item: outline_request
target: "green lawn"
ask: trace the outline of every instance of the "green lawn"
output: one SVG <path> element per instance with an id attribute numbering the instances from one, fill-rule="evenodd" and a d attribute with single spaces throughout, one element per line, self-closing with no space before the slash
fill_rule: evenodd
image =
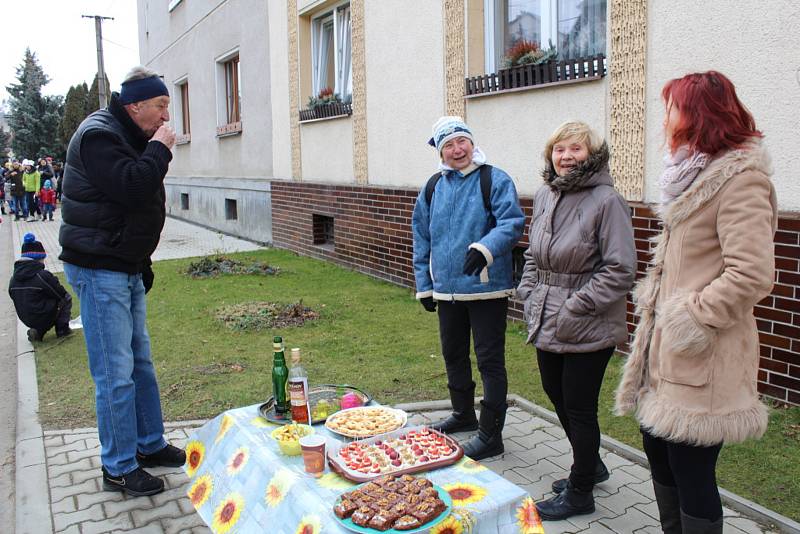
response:
<path id="1" fill-rule="evenodd" d="M 301 346 L 311 383 L 348 383 L 361 387 L 385 404 L 447 398 L 446 379 L 439 346 L 436 314 L 427 313 L 416 302 L 411 291 L 326 263 L 276 249 L 235 255 L 239 259 L 260 260 L 281 268 L 279 276 L 235 275 L 209 279 L 192 279 L 182 274 L 190 259 L 155 263 L 156 284 L 148 296 L 148 320 L 166 420 L 209 418 L 228 408 L 261 402 L 271 394 L 272 335 L 283 335 L 287 347 Z M 800 513 L 800 408 L 772 410 L 769 431 L 763 440 L 723 448 L 718 473 L 720 486 L 797 520 Z M 95 426 L 92 382 L 88 373 L 83 338 L 80 333 L 63 341 L 50 336 L 36 346 L 41 420 L 46 429 Z M 213 319 L 214 310 L 220 306 L 251 301 L 295 302 L 300 300 L 320 313 L 320 319 L 304 326 L 273 331 L 232 332 Z M 507 333 L 507 364 L 511 391 L 548 408 L 552 408 L 542 389 L 532 347 L 524 345 L 525 331 L 520 323 L 511 323 Z M 608 369 L 601 396 L 600 422 L 603 433 L 641 449 L 638 427 L 633 419 L 612 416 L 613 391 L 618 381 L 623 359 L 615 356 Z"/>

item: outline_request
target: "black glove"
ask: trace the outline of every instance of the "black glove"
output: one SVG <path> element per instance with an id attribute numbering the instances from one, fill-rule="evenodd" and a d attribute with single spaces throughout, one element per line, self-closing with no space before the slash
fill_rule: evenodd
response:
<path id="1" fill-rule="evenodd" d="M 468 275 L 478 275 L 483 268 L 487 265 L 487 261 L 482 253 L 475 249 L 469 249 L 466 255 L 463 270 L 463 274 Z"/>
<path id="2" fill-rule="evenodd" d="M 150 265 L 147 266 L 142 269 L 142 279 L 145 290 L 145 294 L 149 292 L 153 285 L 154 279 L 154 274 Z"/>
<path id="3" fill-rule="evenodd" d="M 436 301 L 434 301 L 433 297 L 424 297 L 420 299 L 422 305 L 427 312 L 436 312 Z"/>

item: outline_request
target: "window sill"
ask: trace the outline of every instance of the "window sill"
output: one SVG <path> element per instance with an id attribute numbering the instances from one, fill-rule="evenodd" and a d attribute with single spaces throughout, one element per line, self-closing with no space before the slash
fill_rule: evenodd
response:
<path id="1" fill-rule="evenodd" d="M 307 109 L 300 110 L 299 115 L 299 122 L 305 123 L 323 120 L 334 119 L 352 116 L 352 103 L 334 103 Z"/>
<path id="2" fill-rule="evenodd" d="M 564 61 L 553 61 L 538 65 L 524 65 L 500 70 L 496 73 L 472 77 L 465 79 L 465 99 L 489 96 L 576 83 L 600 80 L 606 75 L 605 55 L 596 56 Z"/>
<path id="3" fill-rule="evenodd" d="M 191 134 L 181 134 L 176 136 L 175 145 L 182 145 L 189 144 L 191 140 Z"/>
<path id="4" fill-rule="evenodd" d="M 219 138 L 232 136 L 236 135 L 240 135 L 242 132 L 242 124 L 241 120 L 236 122 L 227 124 L 216 127 L 216 136 Z"/>

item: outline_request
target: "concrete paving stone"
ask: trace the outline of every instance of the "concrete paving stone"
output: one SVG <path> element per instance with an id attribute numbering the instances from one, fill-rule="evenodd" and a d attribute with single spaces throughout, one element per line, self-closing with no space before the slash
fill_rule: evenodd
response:
<path id="1" fill-rule="evenodd" d="M 620 515 L 601 505 L 596 502 L 595 505 L 595 511 L 591 514 L 574 516 L 567 519 L 566 521 L 572 525 L 574 529 L 580 531 L 593 532 L 593 527 L 599 525 L 598 521 L 602 519 L 610 519 Z"/>
<path id="2" fill-rule="evenodd" d="M 519 457 L 512 453 L 504 453 L 503 455 L 483 460 L 482 463 L 497 473 L 502 475 L 505 472 L 512 469 L 522 467 L 527 467 L 529 464 Z"/>
<path id="3" fill-rule="evenodd" d="M 69 498 L 63 499 L 55 503 L 51 503 L 50 509 L 52 514 L 61 513 L 70 513 L 74 512 L 78 510 L 75 497 L 71 497 Z"/>
<path id="4" fill-rule="evenodd" d="M 632 475 L 642 481 L 651 481 L 651 474 L 650 470 L 640 465 L 636 464 L 632 464 L 630 465 L 625 465 L 618 468 Z"/>
<path id="5" fill-rule="evenodd" d="M 197 527 L 193 529 L 192 530 L 192 534 L 211 534 L 211 530 L 206 526 L 202 526 L 204 527 Z"/>
<path id="6" fill-rule="evenodd" d="M 182 428 L 175 428 L 165 432 L 164 438 L 168 441 L 175 439 L 185 439 L 187 436 L 186 431 Z"/>
<path id="7" fill-rule="evenodd" d="M 564 438 L 565 439 L 554 439 L 550 441 L 546 442 L 547 446 L 548 446 L 562 453 L 567 453 L 571 454 L 572 450 L 571 445 L 568 439 Z"/>
<path id="8" fill-rule="evenodd" d="M 566 439 L 566 434 L 560 426 L 551 425 L 543 428 L 544 431 L 550 434 L 558 439 Z"/>
<path id="9" fill-rule="evenodd" d="M 96 438 L 98 437 L 96 429 L 92 429 L 95 430 L 91 433 L 85 432 L 67 433 L 62 436 L 64 444 L 68 444 L 92 438 Z"/>
<path id="10" fill-rule="evenodd" d="M 604 463 L 609 470 L 612 471 L 620 467 L 625 466 L 633 465 L 633 462 L 625 458 L 614 453 L 610 452 L 604 455 L 603 455 L 601 451 L 601 456 Z"/>
<path id="11" fill-rule="evenodd" d="M 97 491 L 93 492 L 82 493 L 75 496 L 77 503 L 77 509 L 82 509 L 87 508 L 97 503 L 116 502 L 122 502 L 125 498 L 121 492 Z"/>
<path id="12" fill-rule="evenodd" d="M 65 486 L 72 486 L 72 477 L 69 473 L 65 473 L 56 477 L 49 478 L 50 488 L 57 488 Z"/>
<path id="13" fill-rule="evenodd" d="M 613 511 L 618 515 L 622 514 L 628 509 L 634 505 L 639 504 L 644 504 L 651 501 L 642 495 L 622 485 L 617 492 L 610 495 L 596 498 L 595 502 Z"/>
<path id="14" fill-rule="evenodd" d="M 529 465 L 533 465 L 546 458 L 548 459 L 560 455 L 560 453 L 554 449 L 546 445 L 546 443 L 540 443 L 530 448 L 514 453 L 525 461 Z"/>
<path id="15" fill-rule="evenodd" d="M 119 501 L 107 501 L 102 503 L 102 504 L 106 517 L 113 517 L 121 513 L 130 512 L 136 510 L 149 509 L 154 506 L 150 497 L 136 497 L 124 496 L 123 500 Z"/>
<path id="16" fill-rule="evenodd" d="M 78 525 L 72 525 L 63 530 L 59 530 L 55 532 L 58 534 L 81 534 L 80 530 Z"/>
<path id="17" fill-rule="evenodd" d="M 165 534 L 182 534 L 195 527 L 205 526 L 205 524 L 199 514 L 194 513 L 189 515 L 185 515 L 175 518 L 165 518 L 161 520 Z"/>
<path id="18" fill-rule="evenodd" d="M 63 499 L 85 493 L 95 494 L 100 490 L 96 479 L 89 479 L 79 484 L 63 487 L 51 488 L 50 497 L 52 503 L 57 503 Z"/>
<path id="19" fill-rule="evenodd" d="M 129 514 L 121 514 L 110 519 L 106 519 L 99 521 L 85 522 L 80 525 L 82 534 L 96 534 L 107 533 L 113 530 L 123 530 L 128 531 L 135 527 Z"/>
<path id="20" fill-rule="evenodd" d="M 88 521 L 97 521 L 104 520 L 105 518 L 104 512 L 101 504 L 98 503 L 86 509 L 70 513 L 53 514 L 53 523 L 56 531 L 61 530 L 70 525 L 82 523 Z"/>
<path id="21" fill-rule="evenodd" d="M 43 464 L 45 463 L 45 451 L 43 445 L 42 440 L 38 438 L 19 440 L 16 445 L 16 466 L 21 467 Z"/>
<path id="22" fill-rule="evenodd" d="M 86 440 L 76 440 L 76 441 L 65 444 L 50 446 L 45 443 L 46 449 L 46 454 L 48 458 L 52 458 L 62 453 L 82 450 L 86 450 Z"/>
<path id="23" fill-rule="evenodd" d="M 550 475 L 545 475 L 539 480 L 526 486 L 527 491 L 536 502 L 549 498 L 553 496 L 552 483 L 557 479 Z"/>
<path id="24" fill-rule="evenodd" d="M 549 461 L 561 467 L 565 471 L 570 471 L 573 461 L 572 453 L 559 453 L 557 450 L 555 455 L 549 456 L 547 457 Z M 544 447 L 550 448 L 548 444 L 543 444 Z"/>
<path id="25" fill-rule="evenodd" d="M 80 459 L 88 458 L 90 459 L 99 457 L 99 450 L 95 449 L 85 449 L 78 451 L 70 451 L 65 454 L 70 462 L 76 462 L 82 460 Z"/>
<path id="26" fill-rule="evenodd" d="M 50 465 L 55 466 L 60 465 L 64 465 L 70 463 L 67 456 L 67 452 L 62 452 L 48 457 L 47 462 Z"/>
<path id="27" fill-rule="evenodd" d="M 549 521 L 543 522 L 543 524 L 546 534 L 576 534 L 581 531 L 578 531 L 575 527 L 565 520 L 559 521 Z"/>
<path id="28" fill-rule="evenodd" d="M 635 507 L 649 516 L 658 521 L 660 518 L 659 512 L 657 504 L 653 499 L 645 503 L 636 504 Z"/>
<path id="29" fill-rule="evenodd" d="M 526 477 L 524 473 L 529 470 L 526 468 L 516 468 L 507 470 L 502 476 L 516 485 L 523 486 L 527 484 L 532 484 L 536 480 L 532 480 Z"/>
<path id="30" fill-rule="evenodd" d="M 168 489 L 158 494 L 151 496 L 154 506 L 159 507 L 164 505 L 172 501 L 177 501 L 187 496 L 186 495 L 187 488 L 181 487 L 173 487 L 175 488 Z"/>
<path id="31" fill-rule="evenodd" d="M 177 501 L 180 508 L 184 515 L 192 514 L 196 514 L 196 510 L 188 498 L 184 498 Z"/>
<path id="32" fill-rule="evenodd" d="M 98 469 L 102 468 L 102 463 L 99 452 L 89 458 L 91 464 L 93 468 Z"/>
<path id="33" fill-rule="evenodd" d="M 117 530 L 111 531 L 111 534 L 163 534 L 164 532 L 163 526 L 157 521 L 152 523 L 145 526 L 128 530 Z"/>
<path id="34" fill-rule="evenodd" d="M 144 526 L 156 520 L 159 520 L 163 518 L 177 518 L 183 515 L 178 505 L 175 501 L 171 501 L 157 508 L 141 509 L 136 509 L 131 511 L 131 515 L 133 519 L 134 523 L 137 527 Z"/>
<path id="35" fill-rule="evenodd" d="M 509 440 L 518 444 L 527 449 L 532 448 L 541 443 L 554 441 L 557 439 L 540 428 L 537 428 L 530 433 L 522 436 L 516 436 L 509 439 Z"/>
<path id="36" fill-rule="evenodd" d="M 188 476 L 181 470 L 180 472 L 167 474 L 164 477 L 166 487 L 169 488 L 184 487 L 189 481 Z"/>
<path id="37" fill-rule="evenodd" d="M 644 481 L 621 469 L 614 469 L 611 473 L 607 484 L 612 487 L 617 487 L 626 486 L 630 484 L 637 485 Z"/>
<path id="38" fill-rule="evenodd" d="M 48 476 L 52 478 L 57 477 L 65 473 L 79 472 L 81 471 L 90 470 L 92 466 L 90 459 L 84 459 L 78 462 L 59 464 L 61 465 L 50 465 L 48 461 Z"/>
<path id="39" fill-rule="evenodd" d="M 768 531 L 753 520 L 743 517 L 725 517 L 725 527 L 734 527 L 748 534 L 760 534 Z"/>
<path id="40" fill-rule="evenodd" d="M 627 487 L 643 495 L 649 499 L 654 501 L 655 497 L 652 483 L 651 479 L 643 482 L 637 483 L 631 483 L 627 484 Z"/>
<path id="41" fill-rule="evenodd" d="M 85 445 L 86 449 L 99 449 L 101 445 L 98 437 L 93 437 L 91 438 L 87 438 L 85 441 Z M 99 450 L 97 454 L 99 455 Z"/>
<path id="42" fill-rule="evenodd" d="M 506 424 L 502 432 L 504 439 L 525 436 L 530 434 L 534 431 L 534 427 L 532 425 L 524 423 L 517 424 Z"/>
<path id="43" fill-rule="evenodd" d="M 46 448 L 54 447 L 58 447 L 64 444 L 63 437 L 62 435 L 46 435 L 44 438 L 44 444 Z"/>
<path id="44" fill-rule="evenodd" d="M 599 520 L 599 523 L 614 532 L 623 533 L 629 533 L 648 526 L 658 526 L 658 521 L 650 517 L 636 508 L 632 507 L 625 511 L 625 513 L 614 518 L 604 518 Z"/>
<path id="45" fill-rule="evenodd" d="M 635 530 L 633 534 L 662 534 L 662 530 L 660 526 L 659 527 L 651 526 L 648 526 Z"/>
<path id="46" fill-rule="evenodd" d="M 101 470 L 93 467 L 85 470 L 72 472 L 70 475 L 72 479 L 73 483 L 78 484 L 91 479 L 96 479 L 99 485 L 101 482 L 102 474 Z"/>
<path id="47" fill-rule="evenodd" d="M 509 409 L 506 414 L 506 424 L 513 424 L 525 422 L 527 421 L 526 414 L 526 412 L 522 412 L 517 409 Z"/>

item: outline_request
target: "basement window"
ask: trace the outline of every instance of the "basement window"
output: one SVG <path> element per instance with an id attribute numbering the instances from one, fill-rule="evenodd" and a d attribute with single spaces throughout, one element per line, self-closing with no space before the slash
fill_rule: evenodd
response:
<path id="1" fill-rule="evenodd" d="M 189 194 L 187 193 L 181 193 L 180 197 L 181 203 L 181 209 L 184 210 L 188 210 L 189 208 Z"/>
<path id="2" fill-rule="evenodd" d="M 313 214 L 313 241 L 314 245 L 330 247 L 334 246 L 334 217 L 317 214 Z"/>
<path id="3" fill-rule="evenodd" d="M 237 206 L 237 202 L 235 199 L 231 199 L 225 198 L 225 216 L 226 220 L 238 220 Z"/>

